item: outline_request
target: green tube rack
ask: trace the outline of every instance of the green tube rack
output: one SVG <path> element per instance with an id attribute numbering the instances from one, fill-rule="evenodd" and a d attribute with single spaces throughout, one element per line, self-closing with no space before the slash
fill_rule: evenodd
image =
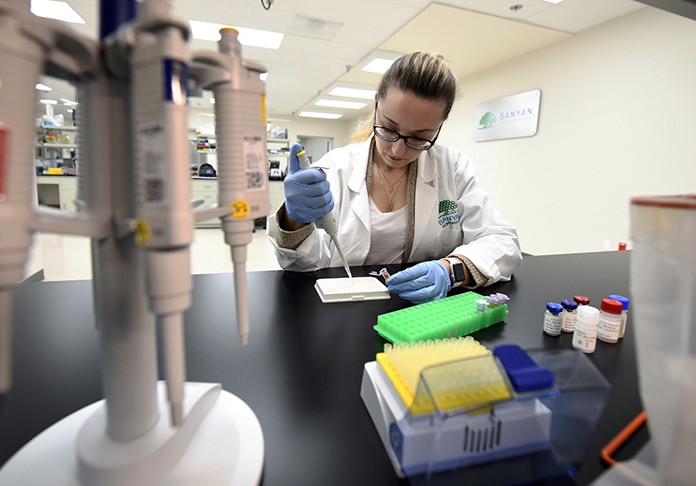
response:
<path id="1" fill-rule="evenodd" d="M 508 307 L 505 303 L 485 307 L 483 311 L 478 311 L 477 300 L 487 301 L 485 297 L 474 292 L 469 292 L 464 293 L 380 315 L 374 329 L 387 340 L 397 344 L 414 342 L 432 339 L 454 338 L 467 335 L 479 330 L 504 321 L 508 311 Z"/>

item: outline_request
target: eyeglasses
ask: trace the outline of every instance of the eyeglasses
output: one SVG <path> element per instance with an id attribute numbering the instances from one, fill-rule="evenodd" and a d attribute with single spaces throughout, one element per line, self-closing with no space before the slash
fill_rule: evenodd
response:
<path id="1" fill-rule="evenodd" d="M 438 128 L 435 137 L 431 140 L 429 140 L 413 136 L 404 136 L 393 130 L 376 124 L 377 103 L 375 103 L 375 112 L 373 122 L 373 129 L 376 136 L 388 142 L 396 142 L 400 139 L 403 139 L 406 146 L 413 149 L 420 150 L 427 150 L 433 146 L 439 135 L 442 125 Z"/>

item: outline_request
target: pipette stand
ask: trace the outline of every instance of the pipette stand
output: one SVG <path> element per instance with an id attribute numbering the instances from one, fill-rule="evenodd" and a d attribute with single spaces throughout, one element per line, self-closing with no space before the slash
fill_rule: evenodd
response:
<path id="1" fill-rule="evenodd" d="M 183 420 L 179 426 L 171 425 L 167 385 L 157 381 L 157 345 L 155 321 L 148 307 L 145 252 L 136 242 L 142 228 L 135 223 L 140 177 L 134 159 L 131 102 L 134 88 L 128 70 L 134 28 L 125 22 L 100 44 L 82 38 L 59 22 L 36 18 L 29 13 L 29 0 L 0 0 L 0 32 L 7 43 L 0 43 L 0 77 L 6 79 L 0 98 L 0 129 L 10 119 L 17 128 L 0 145 L 6 157 L 4 180 L 10 189 L 5 195 L 0 186 L 0 227 L 13 229 L 14 240 L 0 240 L 0 296 L 6 296 L 13 283 L 19 282 L 34 230 L 86 236 L 92 238 L 93 289 L 96 325 L 99 335 L 103 394 L 105 399 L 72 413 L 31 440 L 0 469 L 0 485 L 47 484 L 131 485 L 136 484 L 260 484 L 265 446 L 260 422 L 247 404 L 215 383 L 184 383 Z M 41 71 L 76 82 L 79 107 L 78 130 L 78 214 L 67 215 L 59 211 L 34 207 L 31 146 L 33 139 L 34 85 Z M 135 29 L 158 29 L 173 27 L 189 32 L 186 24 L 170 17 L 168 0 L 144 0 L 140 15 L 148 16 Z M 231 211 L 216 207 L 205 214 L 194 214 L 192 220 L 226 216 Z M 176 197 L 190 201 L 190 186 L 176 188 Z M 186 137 L 186 127 L 177 126 L 177 136 Z M 119 2 L 104 2 L 100 8 L 109 9 Z M 0 318 L 8 320 L 12 313 L 5 309 Z M 191 279 L 187 268 L 186 275 L 174 275 L 181 280 Z M 175 170 L 189 170 L 187 162 Z"/>
<path id="2" fill-rule="evenodd" d="M 159 417 L 155 425 L 143 436 L 129 441 L 117 441 L 105 434 L 107 405 L 104 400 L 85 407 L 53 425 L 31 441 L 3 467 L 0 477 L 0 485 L 32 484 L 97 484 L 120 485 L 149 484 L 230 484 L 246 485 L 259 483 L 264 449 L 262 432 L 258 420 L 251 409 L 236 396 L 221 389 L 219 384 L 187 383 L 185 390 L 184 422 L 180 428 L 170 428 L 167 412 L 168 406 L 164 386 L 161 382 L 157 387 L 158 393 Z"/>

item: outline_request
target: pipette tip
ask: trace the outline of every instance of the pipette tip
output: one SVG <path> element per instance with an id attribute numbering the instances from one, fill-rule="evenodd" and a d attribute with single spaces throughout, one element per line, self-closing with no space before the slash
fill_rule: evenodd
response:
<path id="1" fill-rule="evenodd" d="M 172 426 L 177 427 L 181 426 L 183 422 L 183 404 L 180 402 L 176 403 L 170 403 L 170 418 Z"/>
<path id="2" fill-rule="evenodd" d="M 248 334 L 240 334 L 240 339 L 243 347 L 248 345 Z"/>

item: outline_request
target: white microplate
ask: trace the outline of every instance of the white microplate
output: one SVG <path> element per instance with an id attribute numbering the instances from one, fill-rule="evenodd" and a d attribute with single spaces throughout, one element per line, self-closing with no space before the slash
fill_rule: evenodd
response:
<path id="1" fill-rule="evenodd" d="M 390 295 L 386 287 L 381 281 L 374 277 L 367 276 L 350 278 L 346 277 L 340 278 L 334 278 L 316 279 L 315 288 L 323 303 L 344 302 L 352 302 L 359 301 L 389 299 Z"/>

